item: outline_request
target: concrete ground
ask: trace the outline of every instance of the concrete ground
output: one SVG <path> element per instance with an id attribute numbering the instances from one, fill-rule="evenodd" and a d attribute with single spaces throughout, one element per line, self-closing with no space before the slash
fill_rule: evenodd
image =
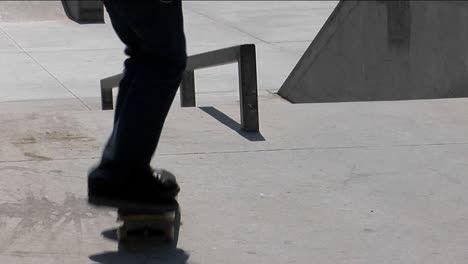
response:
<path id="1" fill-rule="evenodd" d="M 0 101 L 11 101 L 61 99 L 73 99 L 87 107 L 86 99 L 101 96 L 98 87 L 100 79 L 121 72 L 124 57 L 122 44 L 115 35 L 109 23 L 81 25 L 57 16 L 57 20 L 7 22 L 10 20 L 0 22 L 0 65 L 2 69 L 0 81 Z M 240 44 L 253 43 L 257 45 L 259 89 L 264 93 L 277 91 L 332 11 L 337 1 L 309 2 L 225 2 L 219 3 L 186 1 L 184 5 L 185 25 L 189 55 Z M 211 69 L 200 70 L 197 75 L 197 91 L 202 97 L 221 96 L 237 97 L 237 66 L 233 64 Z"/>
<path id="2" fill-rule="evenodd" d="M 337 2 L 185 2 L 187 31 L 190 53 L 243 43 L 257 43 L 259 71 L 261 134 L 244 133 L 239 130 L 239 112 L 235 68 L 229 66 L 201 71 L 197 82 L 198 96 L 203 107 L 182 109 L 175 103 L 171 111 L 153 165 L 166 168 L 176 173 L 181 185 L 182 226 L 177 251 L 156 247 L 148 251 L 129 252 L 119 249 L 117 242 L 102 237 L 117 226 L 115 211 L 97 210 L 86 205 L 86 172 L 97 161 L 111 127 L 113 111 L 99 111 L 99 79 L 120 72 L 121 48 L 109 25 L 80 25 L 64 20 L 33 22 L 0 22 L 0 175 L 0 263 L 114 263 L 357 263 L 468 263 L 468 229 L 467 190 L 468 148 L 468 99 L 312 104 L 290 104 L 274 94 Z"/>

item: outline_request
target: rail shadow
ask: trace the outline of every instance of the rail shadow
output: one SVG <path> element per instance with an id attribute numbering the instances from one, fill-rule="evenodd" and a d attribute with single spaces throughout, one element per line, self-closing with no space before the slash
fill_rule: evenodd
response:
<path id="1" fill-rule="evenodd" d="M 216 108 L 211 106 L 209 107 L 199 107 L 199 109 L 203 111 L 217 120 L 231 129 L 235 131 L 240 135 L 246 139 L 250 141 L 266 141 L 266 139 L 262 136 L 260 132 L 247 132 L 242 130 L 240 124 Z"/>

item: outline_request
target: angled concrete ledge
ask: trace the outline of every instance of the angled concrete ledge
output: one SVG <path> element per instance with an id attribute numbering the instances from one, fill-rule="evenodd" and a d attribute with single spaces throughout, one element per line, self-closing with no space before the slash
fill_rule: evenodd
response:
<path id="1" fill-rule="evenodd" d="M 466 70 L 468 62 L 468 16 L 468 3 L 463 1 L 356 1 L 341 1 L 318 35 L 308 48 L 279 91 L 279 95 L 294 103 L 361 101 L 425 99 L 468 97 L 468 71 Z"/>
<path id="2" fill-rule="evenodd" d="M 66 13 L 69 18 L 74 21 L 78 23 L 104 23 L 104 10 L 103 3 L 99 0 L 62 0 L 63 5 Z"/>

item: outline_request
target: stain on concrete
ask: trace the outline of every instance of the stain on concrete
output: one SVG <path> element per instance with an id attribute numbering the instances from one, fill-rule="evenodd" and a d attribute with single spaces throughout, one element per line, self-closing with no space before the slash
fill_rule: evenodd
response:
<path id="1" fill-rule="evenodd" d="M 97 140 L 95 139 L 97 138 L 77 135 L 73 135 L 72 133 L 67 133 L 52 131 L 54 132 L 45 132 L 45 137 L 47 140 L 56 141 L 62 141 L 69 142 L 73 141 L 82 142 L 89 142 Z"/>
<path id="2" fill-rule="evenodd" d="M 28 257 L 51 257 L 49 256 L 55 254 L 51 252 L 37 252 L 23 251 L 17 250 L 19 251 L 13 251 L 8 253 L 8 255 L 19 257 L 23 257 L 21 258 Z"/>
<path id="3" fill-rule="evenodd" d="M 26 152 L 25 151 L 24 156 L 37 159 L 42 160 L 52 160 L 52 158 L 44 156 L 29 152 Z"/>
<path id="4" fill-rule="evenodd" d="M 95 141 L 95 138 L 79 136 L 72 136 L 71 135 L 67 136 L 54 138 L 54 140 L 61 141 L 73 141 L 84 142 L 88 142 Z"/>
<path id="5" fill-rule="evenodd" d="M 26 172 L 37 173 L 35 174 L 42 173 L 39 170 L 25 167 L 17 166 L 6 166 L 4 167 L 0 167 L 0 171 L 16 170 L 17 171 Z"/>
<path id="6" fill-rule="evenodd" d="M 52 170 L 46 170 L 48 169 L 43 170 L 32 168 L 20 166 L 2 166 L 4 167 L 0 167 L 0 171 L 18 171 L 22 173 L 23 174 L 45 174 L 57 176 L 58 175 L 62 176 L 64 172 L 65 171 L 56 169 Z"/>
<path id="7" fill-rule="evenodd" d="M 367 173 L 356 173 L 356 166 L 354 165 L 351 169 L 349 173 L 347 178 L 343 181 L 343 185 L 346 186 L 350 184 L 354 181 L 356 181 L 359 179 L 366 179 L 371 177 L 374 175 Z"/>
<path id="8" fill-rule="evenodd" d="M 42 141 L 51 142 L 49 141 L 62 142 L 91 142 L 96 141 L 96 137 L 90 137 L 79 135 L 75 135 L 70 133 L 52 132 L 47 132 L 43 133 L 31 133 L 34 135 L 29 135 L 21 137 L 12 141 L 12 144 L 17 145 L 27 145 L 36 144 Z"/>
<path id="9" fill-rule="evenodd" d="M 84 198 L 77 198 L 73 193 L 67 193 L 63 204 L 61 204 L 51 201 L 45 197 L 37 198 L 32 193 L 28 193 L 25 199 L 16 203 L 8 203 L 0 204 L 0 233 L 3 233 L 0 237 L 0 253 L 4 253 L 16 243 L 32 235 L 36 238 L 42 238 L 46 242 L 53 241 L 59 233 L 65 233 L 81 235 L 82 231 L 82 220 L 87 219 L 94 219 L 101 216 L 108 217 L 112 217 L 111 210 L 100 210 L 88 206 Z M 15 219 L 19 220 L 12 230 L 6 230 L 6 226 L 5 221 Z M 69 223 L 72 223 L 75 230 L 70 230 Z M 20 254 L 22 252 L 15 251 Z"/>
<path id="10" fill-rule="evenodd" d="M 361 231 L 368 233 L 373 233 L 376 231 L 370 228 L 365 228 Z"/>
<path id="11" fill-rule="evenodd" d="M 37 143 L 37 141 L 35 137 L 31 136 L 28 136 L 26 137 L 21 138 L 17 141 L 13 142 L 13 144 L 18 144 L 22 145 L 29 144 L 33 144 Z"/>
<path id="12" fill-rule="evenodd" d="M 40 115 L 37 113 L 29 113 L 26 115 L 26 119 L 32 120 L 36 120 L 39 119 Z"/>

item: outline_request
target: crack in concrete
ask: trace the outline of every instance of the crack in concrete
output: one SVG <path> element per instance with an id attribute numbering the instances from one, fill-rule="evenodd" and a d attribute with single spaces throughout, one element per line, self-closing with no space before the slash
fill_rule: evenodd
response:
<path id="1" fill-rule="evenodd" d="M 351 149 L 365 149 L 390 148 L 413 147 L 424 147 L 441 146 L 464 145 L 468 145 L 468 142 L 455 142 L 451 143 L 437 143 L 419 144 L 397 145 L 374 145 L 352 146 L 321 147 L 288 148 L 263 149 L 251 150 L 239 150 L 227 151 L 199 152 L 191 152 L 169 153 L 156 154 L 155 157 L 173 156 L 196 155 L 213 155 L 226 154 L 249 153 L 273 152 L 288 151 L 328 150 Z M 62 161 L 85 160 L 93 160 L 100 159 L 100 156 L 85 158 L 86 157 L 73 158 L 51 158 L 51 160 L 45 160 L 48 161 Z M 0 164 L 3 163 L 16 163 L 21 162 L 38 161 L 36 160 L 0 160 Z"/>

